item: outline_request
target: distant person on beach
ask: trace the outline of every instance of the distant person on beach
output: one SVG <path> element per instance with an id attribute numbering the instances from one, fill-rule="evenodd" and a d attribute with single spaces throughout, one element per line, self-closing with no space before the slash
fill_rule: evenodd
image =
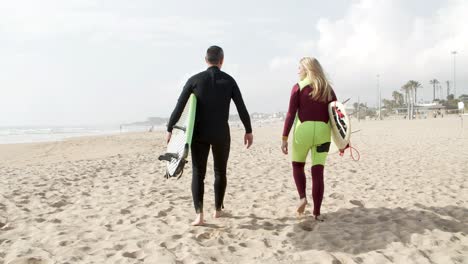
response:
<path id="1" fill-rule="evenodd" d="M 290 98 L 289 108 L 287 114 L 284 124 L 281 150 L 284 154 L 288 154 L 288 137 L 291 129 L 294 123 L 292 145 L 292 162 L 293 174 L 300 200 L 297 210 L 297 215 L 303 215 L 307 204 L 306 191 L 306 176 L 304 170 L 305 164 L 309 151 L 311 151 L 312 165 L 311 171 L 312 175 L 312 196 L 314 205 L 313 214 L 316 220 L 323 221 L 320 215 L 320 210 L 324 193 L 324 183 L 323 179 L 324 167 L 331 142 L 331 130 L 329 122 L 328 103 L 338 100 L 332 88 L 328 81 L 318 60 L 314 58 L 307 57 L 300 60 L 298 73 L 300 82 L 293 86 Z"/>
<path id="2" fill-rule="evenodd" d="M 223 202 L 227 183 L 226 172 L 230 149 L 230 130 L 228 122 L 230 104 L 233 99 L 245 129 L 244 142 L 248 149 L 252 144 L 253 137 L 250 117 L 243 100 L 240 90 L 233 77 L 222 71 L 224 55 L 223 50 L 217 46 L 212 46 L 207 49 L 205 60 L 209 69 L 191 77 L 184 87 L 168 123 L 167 136 L 167 143 L 171 138 L 173 127 L 178 121 L 189 98 L 193 92 L 197 98 L 197 105 L 194 130 L 191 148 L 192 165 L 193 169 L 192 182 L 192 191 L 193 201 L 196 213 L 196 219 L 191 224 L 195 226 L 204 224 L 203 198 L 204 194 L 204 182 L 208 156 L 211 148 L 213 155 L 215 180 L 214 184 L 215 200 L 215 210 L 213 214 L 214 219 L 220 217 L 224 206 Z"/>

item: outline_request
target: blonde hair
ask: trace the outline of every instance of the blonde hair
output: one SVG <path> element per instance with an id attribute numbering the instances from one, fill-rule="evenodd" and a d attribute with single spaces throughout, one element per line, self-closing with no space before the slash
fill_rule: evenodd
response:
<path id="1" fill-rule="evenodd" d="M 312 99 L 323 102 L 329 102 L 332 98 L 332 88 L 324 73 L 323 69 L 319 62 L 316 58 L 305 57 L 300 60 L 300 63 L 303 67 L 305 71 L 305 75 L 310 81 L 312 86 L 312 92 L 308 95 L 310 95 Z"/>

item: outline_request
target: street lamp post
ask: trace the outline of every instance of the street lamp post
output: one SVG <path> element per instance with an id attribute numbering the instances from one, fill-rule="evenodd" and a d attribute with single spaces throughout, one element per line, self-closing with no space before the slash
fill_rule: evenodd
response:
<path id="1" fill-rule="evenodd" d="M 452 51 L 453 57 L 453 84 L 454 96 L 456 99 L 456 57 L 457 51 Z"/>

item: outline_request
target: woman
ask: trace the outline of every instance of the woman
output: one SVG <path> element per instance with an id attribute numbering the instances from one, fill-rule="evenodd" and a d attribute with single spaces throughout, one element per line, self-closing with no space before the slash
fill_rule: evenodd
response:
<path id="1" fill-rule="evenodd" d="M 324 192 L 323 171 L 331 140 L 331 131 L 329 122 L 328 105 L 331 102 L 337 100 L 336 96 L 330 84 L 326 78 L 318 59 L 307 57 L 300 60 L 299 71 L 299 83 L 293 86 L 290 99 L 289 107 L 284 126 L 282 145 L 282 150 L 284 154 L 288 154 L 288 136 L 293 125 L 295 123 L 294 127 L 292 145 L 292 159 L 293 175 L 299 195 L 300 203 L 297 209 L 297 214 L 302 215 L 308 202 L 305 194 L 306 188 L 306 179 L 304 169 L 306 159 L 310 149 L 312 161 L 312 194 L 314 205 L 313 214 L 316 220 L 323 221 L 320 217 L 320 209 Z"/>

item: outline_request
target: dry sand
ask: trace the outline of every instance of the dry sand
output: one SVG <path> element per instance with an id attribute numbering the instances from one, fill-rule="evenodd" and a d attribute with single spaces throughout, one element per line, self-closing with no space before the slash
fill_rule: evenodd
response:
<path id="1" fill-rule="evenodd" d="M 326 222 L 316 222 L 310 216 L 310 205 L 307 209 L 308 217 L 297 220 L 294 213 L 298 199 L 288 158 L 280 152 L 281 124 L 254 127 L 255 142 L 250 151 L 242 147 L 242 131 L 233 129 L 231 154 L 228 172 L 228 186 L 225 202 L 227 217 L 219 219 L 208 218 L 205 227 L 190 227 L 194 214 L 190 192 L 191 170 L 190 165 L 180 180 L 163 178 L 164 165 L 156 159 L 165 149 L 163 132 L 80 138 L 51 143 L 0 145 L 0 263 L 298 263 L 468 263 L 468 120 L 462 132 L 459 118 L 452 117 L 443 119 L 353 122 L 353 129 L 363 129 L 354 135 L 352 141 L 361 153 L 361 161 L 355 162 L 347 156 L 342 158 L 335 154 L 330 154 L 325 174 L 325 195 L 322 210 Z M 213 174 L 210 160 L 205 189 L 205 210 L 213 208 Z M 310 198 L 311 180 L 308 175 L 308 194 Z"/>

